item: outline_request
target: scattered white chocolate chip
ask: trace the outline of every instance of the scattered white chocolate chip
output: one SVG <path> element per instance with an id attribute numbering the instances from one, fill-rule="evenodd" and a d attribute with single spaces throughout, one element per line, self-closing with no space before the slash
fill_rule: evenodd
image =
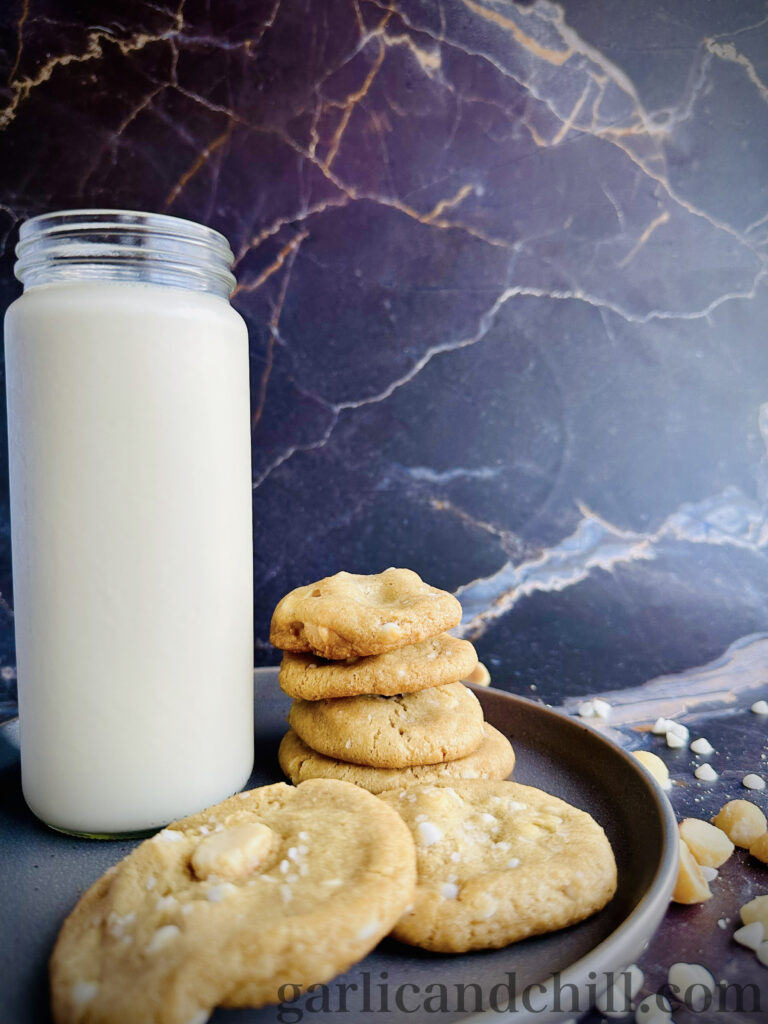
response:
<path id="1" fill-rule="evenodd" d="M 663 760 L 655 754 L 649 751 L 644 750 L 632 751 L 633 756 L 656 780 L 663 788 L 667 790 L 671 788 L 671 782 L 668 769 Z"/>
<path id="2" fill-rule="evenodd" d="M 418 837 L 422 846 L 429 847 L 443 838 L 443 833 L 441 829 L 430 821 L 420 821 L 417 826 Z"/>
<path id="3" fill-rule="evenodd" d="M 607 720 L 610 718 L 611 710 L 611 706 L 609 702 L 599 698 L 595 698 L 593 701 L 593 712 L 595 716 L 603 720 Z"/>
<path id="4" fill-rule="evenodd" d="M 748 849 L 766 830 L 767 824 L 765 815 L 757 806 L 749 801 L 738 799 L 727 802 L 720 810 L 716 816 L 711 819 L 713 824 L 724 831 L 735 845 Z"/>
<path id="5" fill-rule="evenodd" d="M 701 964 L 680 962 L 672 965 L 669 969 L 668 976 L 668 984 L 673 993 L 678 996 L 685 1005 L 696 1013 L 709 1007 L 716 988 L 715 980 L 711 973 Z"/>
<path id="6" fill-rule="evenodd" d="M 98 991 L 99 987 L 98 983 L 90 981 L 77 981 L 72 988 L 72 1000 L 76 1006 L 83 1006 L 91 1002 L 95 997 Z"/>
<path id="7" fill-rule="evenodd" d="M 459 888 L 457 884 L 452 882 L 447 882 L 442 885 L 441 894 L 444 899 L 456 899 L 458 896 Z"/>
<path id="8" fill-rule="evenodd" d="M 690 744 L 691 751 L 697 754 L 704 755 L 710 755 L 715 752 L 714 748 L 707 739 L 703 737 L 699 737 Z"/>
<path id="9" fill-rule="evenodd" d="M 714 881 L 718 877 L 719 873 L 717 868 L 704 865 L 700 865 L 702 874 L 707 883 Z"/>
<path id="10" fill-rule="evenodd" d="M 155 905 L 155 910 L 160 911 L 175 909 L 178 904 L 177 898 L 169 894 L 158 899 Z"/>
<path id="11" fill-rule="evenodd" d="M 655 722 L 651 730 L 654 735 L 665 735 L 668 727 L 668 719 L 660 717 Z"/>
<path id="12" fill-rule="evenodd" d="M 638 966 L 633 964 L 618 974 L 609 974 L 610 980 L 608 987 L 596 1000 L 596 1008 L 607 1017 L 624 1017 L 632 1012 L 632 1002 L 642 986 L 644 979 L 643 973 Z"/>
<path id="13" fill-rule="evenodd" d="M 742 784 L 746 789 L 761 791 L 766 788 L 766 783 L 761 777 L 751 772 L 742 779 Z"/>
<path id="14" fill-rule="evenodd" d="M 190 863 L 196 877 L 204 880 L 213 875 L 230 880 L 238 880 L 243 879 L 253 872 L 266 861 L 272 850 L 274 834 L 267 826 L 260 823 L 249 823 L 220 832 L 216 832 L 202 840 L 193 852 Z"/>
<path id="15" fill-rule="evenodd" d="M 696 768 L 694 772 L 695 777 L 701 781 L 710 782 L 717 780 L 718 774 L 709 763 L 704 763 Z"/>
<path id="16" fill-rule="evenodd" d="M 768 715 L 768 701 L 764 700 L 759 700 L 751 705 L 751 711 L 758 715 Z"/>
<path id="17" fill-rule="evenodd" d="M 162 926 L 156 930 L 150 942 L 147 946 L 145 951 L 151 954 L 157 952 L 180 934 L 180 930 L 176 925 L 171 924 Z"/>
<path id="18" fill-rule="evenodd" d="M 754 951 L 765 941 L 765 926 L 761 920 L 754 920 L 751 923 L 744 925 L 735 931 L 733 936 L 734 940 L 741 945 Z"/>
<path id="19" fill-rule="evenodd" d="M 579 703 L 577 710 L 578 715 L 583 718 L 590 718 L 595 716 L 594 701 L 589 700 Z"/>
<path id="20" fill-rule="evenodd" d="M 670 731 L 666 733 L 666 742 L 668 747 L 672 749 L 679 749 L 685 746 L 686 742 L 686 738 L 675 732 Z"/>

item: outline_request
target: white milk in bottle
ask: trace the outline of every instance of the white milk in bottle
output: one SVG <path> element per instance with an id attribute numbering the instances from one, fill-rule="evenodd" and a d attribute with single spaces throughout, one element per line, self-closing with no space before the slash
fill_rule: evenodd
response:
<path id="1" fill-rule="evenodd" d="M 248 346 L 245 323 L 229 304 L 232 254 L 223 236 L 192 222 L 152 214 L 84 210 L 45 215 L 23 224 L 17 255 L 24 294 L 7 310 L 5 339 L 9 432 L 13 573 L 23 791 L 32 812 L 54 828 L 83 835 L 131 834 L 149 830 L 220 800 L 241 788 L 251 772 L 253 756 L 252 533 Z"/>

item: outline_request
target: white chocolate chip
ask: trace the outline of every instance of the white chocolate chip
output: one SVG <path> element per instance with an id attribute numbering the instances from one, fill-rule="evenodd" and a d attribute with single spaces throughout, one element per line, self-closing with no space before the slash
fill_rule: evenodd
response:
<path id="1" fill-rule="evenodd" d="M 761 944 L 765 941 L 765 926 L 761 920 L 755 920 L 748 924 L 743 926 L 735 931 L 733 937 L 735 941 L 741 945 L 756 951 Z"/>
<path id="2" fill-rule="evenodd" d="M 511 858 L 507 863 L 507 867 L 513 869 L 519 866 L 520 862 L 519 858 Z"/>
<path id="3" fill-rule="evenodd" d="M 759 775 L 752 773 L 745 776 L 742 780 L 742 784 L 746 789 L 761 791 L 766 788 L 766 783 Z"/>
<path id="4" fill-rule="evenodd" d="M 417 826 L 417 831 L 420 842 L 424 847 L 429 847 L 443 838 L 443 833 L 441 829 L 430 821 L 420 821 Z"/>
<path id="5" fill-rule="evenodd" d="M 136 919 L 136 914 L 132 912 L 125 915 L 120 915 L 113 911 L 108 914 L 106 921 L 106 927 L 108 934 L 115 938 L 122 938 L 126 928 Z"/>
<path id="6" fill-rule="evenodd" d="M 583 718 L 591 718 L 595 716 L 594 702 L 590 700 L 579 703 L 577 709 L 578 715 Z"/>
<path id="7" fill-rule="evenodd" d="M 170 924 L 158 928 L 146 948 L 146 952 L 150 954 L 157 952 L 178 936 L 180 935 L 180 930 L 176 925 Z"/>
<path id="8" fill-rule="evenodd" d="M 90 981 L 77 981 L 72 988 L 72 1000 L 76 1006 L 83 1006 L 91 1002 L 95 997 L 98 992 L 99 987 L 98 983 Z"/>
<path id="9" fill-rule="evenodd" d="M 764 700 L 759 700 L 751 705 L 751 711 L 758 715 L 768 715 L 768 701 Z"/>
<path id="10" fill-rule="evenodd" d="M 374 937 L 380 930 L 382 926 L 380 920 L 373 918 L 359 930 L 357 934 L 357 939 L 360 941 L 366 941 Z"/>
<path id="11" fill-rule="evenodd" d="M 626 1017 L 632 1010 L 632 1000 L 642 986 L 644 979 L 643 973 L 638 966 L 633 964 L 620 973 L 610 975 L 611 980 L 606 990 L 597 998 L 596 1007 L 603 1014 L 608 1017 Z"/>
<path id="12" fill-rule="evenodd" d="M 668 983 L 672 991 L 690 1009 L 696 1012 L 700 1012 L 710 1006 L 716 987 L 715 981 L 712 975 L 703 965 L 681 962 L 671 965 L 668 974 Z"/>
<path id="13" fill-rule="evenodd" d="M 593 702 L 593 711 L 595 716 L 603 720 L 609 720 L 611 712 L 611 707 L 610 703 L 597 697 Z"/>
<path id="14" fill-rule="evenodd" d="M 718 774 L 709 763 L 704 763 L 696 768 L 694 772 L 695 777 L 701 781 L 710 782 L 717 780 Z"/>
<path id="15" fill-rule="evenodd" d="M 756 949 L 756 956 L 759 962 L 765 966 L 768 966 L 768 942 L 764 942 Z"/>
<path id="16" fill-rule="evenodd" d="M 706 882 L 708 883 L 715 880 L 719 874 L 717 868 L 712 867 L 705 865 L 700 865 L 702 874 Z"/>
<path id="17" fill-rule="evenodd" d="M 184 835 L 180 831 L 171 829 L 163 829 L 153 838 L 156 840 L 160 840 L 168 842 L 179 842 L 184 840 Z"/>
<path id="18" fill-rule="evenodd" d="M 652 728 L 652 733 L 656 735 L 665 735 L 667 730 L 668 723 L 668 719 L 661 717 L 657 719 Z"/>
<path id="19" fill-rule="evenodd" d="M 178 904 L 178 900 L 172 895 L 166 895 L 158 899 L 155 905 L 155 910 L 160 911 L 175 909 Z"/>
<path id="20" fill-rule="evenodd" d="M 444 899 L 452 900 L 458 898 L 459 888 L 455 882 L 445 882 L 441 888 L 441 894 Z"/>
<path id="21" fill-rule="evenodd" d="M 668 747 L 672 749 L 679 749 L 685 746 L 686 739 L 677 733 L 669 731 L 666 735 L 666 742 Z"/>
<path id="22" fill-rule="evenodd" d="M 198 845 L 191 856 L 191 866 L 197 878 L 204 880 L 213 875 L 230 880 L 241 880 L 251 874 L 267 860 L 273 847 L 274 833 L 265 825 L 258 823 L 249 823 L 207 836 Z"/>
<path id="23" fill-rule="evenodd" d="M 221 902 L 231 893 L 236 891 L 236 886 L 228 882 L 221 882 L 210 887 L 206 893 L 206 899 L 211 902 Z"/>
<path id="24" fill-rule="evenodd" d="M 690 745 L 691 751 L 697 754 L 708 756 L 715 752 L 714 748 L 706 738 L 700 737 L 693 741 Z"/>

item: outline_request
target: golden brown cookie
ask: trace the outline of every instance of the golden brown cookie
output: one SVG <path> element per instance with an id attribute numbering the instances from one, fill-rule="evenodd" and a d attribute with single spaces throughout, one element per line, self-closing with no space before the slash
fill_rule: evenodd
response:
<path id="1" fill-rule="evenodd" d="M 477 656 L 471 643 L 444 633 L 426 640 L 375 656 L 335 661 L 326 660 L 310 654 L 284 653 L 279 673 L 279 684 L 286 693 L 293 697 L 311 701 L 369 694 L 393 695 L 412 692 L 465 679 L 477 664 Z"/>
<path id="2" fill-rule="evenodd" d="M 411 898 L 415 879 L 415 855 L 410 834 L 397 814 L 362 789 L 332 780 L 313 780 L 295 788 L 282 783 L 245 792 L 170 826 L 142 844 L 87 891 L 64 923 L 51 960 L 52 1007 L 56 1024 L 202 1024 L 215 1006 L 256 1006 L 280 1001 L 279 986 L 325 982 L 366 955 L 391 928 Z"/>
<path id="3" fill-rule="evenodd" d="M 281 767 L 288 778 L 296 784 L 311 778 L 333 778 L 348 781 L 375 793 L 393 788 L 452 779 L 471 778 L 504 779 L 513 771 L 515 760 L 512 744 L 497 730 L 485 722 L 483 741 L 473 753 L 450 762 L 396 769 L 360 766 L 324 756 L 308 747 L 292 729 L 281 740 L 278 756 Z"/>
<path id="4" fill-rule="evenodd" d="M 540 790 L 510 782 L 458 781 L 437 786 L 414 786 L 383 793 L 379 798 L 400 814 L 412 832 L 417 847 L 418 873 L 416 897 L 393 931 L 394 938 L 435 952 L 454 952 L 501 947 L 524 938 L 566 927 L 600 910 L 612 897 L 616 888 L 616 866 L 611 847 L 602 829 L 588 814 Z"/>
<path id="5" fill-rule="evenodd" d="M 290 726 L 310 748 L 329 757 L 356 764 L 382 768 L 400 768 L 444 762 L 467 756 L 477 749 L 484 738 L 482 709 L 476 696 L 463 684 L 457 682 L 397 696 L 366 695 L 317 701 L 294 700 L 288 718 Z"/>
<path id="6" fill-rule="evenodd" d="M 273 645 L 284 650 L 299 652 L 313 652 L 325 658 L 336 660 L 356 656 L 376 655 L 427 639 L 457 625 L 461 617 L 461 607 L 456 598 L 423 582 L 414 571 L 402 568 L 389 568 L 380 574 L 360 575 L 342 572 L 291 591 L 278 604 L 272 617 L 270 639 Z"/>

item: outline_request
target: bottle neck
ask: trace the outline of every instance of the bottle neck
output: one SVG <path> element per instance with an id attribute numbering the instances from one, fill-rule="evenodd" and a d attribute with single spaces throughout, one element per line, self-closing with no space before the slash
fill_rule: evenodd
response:
<path id="1" fill-rule="evenodd" d="M 236 283 L 231 270 L 234 257 L 225 237 L 214 230 L 194 222 L 170 216 L 143 212 L 86 209 L 50 213 L 30 219 L 22 225 L 16 251 L 15 273 L 26 289 L 49 283 L 100 280 L 158 284 L 213 294 L 228 299 Z"/>

